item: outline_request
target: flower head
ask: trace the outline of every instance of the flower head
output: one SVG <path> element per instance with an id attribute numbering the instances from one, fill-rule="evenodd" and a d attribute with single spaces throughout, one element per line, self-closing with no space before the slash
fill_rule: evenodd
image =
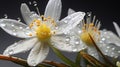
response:
<path id="1" fill-rule="evenodd" d="M 92 41 L 90 37 L 91 35 L 92 39 L 96 42 L 96 44 L 102 52 L 102 53 L 111 57 L 118 57 L 120 54 L 120 52 L 118 44 L 119 42 L 120 44 L 120 40 L 113 32 L 105 30 L 99 30 L 101 25 L 99 21 L 95 19 L 95 15 L 92 19 L 91 14 L 92 13 L 88 13 L 88 14 L 84 20 L 78 25 L 77 26 L 76 28 L 71 31 L 73 31 L 75 32 L 74 35 L 81 40 L 79 41 L 81 46 L 80 50 L 81 49 L 83 49 L 87 48 L 87 52 L 91 55 L 98 59 L 99 59 L 98 53 L 94 46 Z"/>
<path id="2" fill-rule="evenodd" d="M 25 38 L 26 39 L 13 44 L 6 49 L 3 54 L 6 55 L 10 55 L 18 53 L 27 51 L 31 49 L 30 53 L 27 59 L 28 64 L 31 66 L 35 66 L 41 62 L 45 59 L 49 51 L 49 47 L 47 46 L 51 46 L 51 45 L 60 50 L 72 52 L 75 51 L 80 51 L 75 49 L 77 48 L 74 48 L 80 46 L 78 45 L 74 45 L 74 39 L 69 37 L 72 37 L 68 34 L 69 30 L 70 30 L 76 26 L 83 18 L 85 14 L 84 12 L 76 12 L 70 15 L 59 21 L 60 16 L 61 12 L 61 0 L 49 0 L 49 1 L 46 7 L 44 15 L 39 16 L 38 14 L 31 12 L 28 7 L 24 2 L 21 6 L 21 12 L 25 22 L 27 23 L 25 24 L 24 24 L 21 22 L 11 19 L 0 19 L 0 27 L 5 31 L 11 35 L 17 37 L 21 38 Z"/>

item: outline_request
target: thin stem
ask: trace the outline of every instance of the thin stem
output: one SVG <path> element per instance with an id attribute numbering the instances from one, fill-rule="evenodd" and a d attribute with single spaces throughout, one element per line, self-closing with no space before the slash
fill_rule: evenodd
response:
<path id="1" fill-rule="evenodd" d="M 106 57 L 101 51 L 98 46 L 97 46 L 95 42 L 89 33 L 88 32 L 90 39 L 91 39 L 93 44 L 97 50 L 101 55 L 107 63 L 108 63 L 114 67 L 114 66 Z"/>
<path id="2" fill-rule="evenodd" d="M 63 55 L 59 50 L 55 48 L 51 45 L 50 46 L 58 57 L 63 61 L 72 67 L 77 67 L 77 65 L 72 61 Z"/>
<path id="3" fill-rule="evenodd" d="M 78 67 L 80 67 L 80 63 L 81 57 L 80 52 L 78 52 L 76 58 L 75 62 Z"/>
<path id="4" fill-rule="evenodd" d="M 5 60 L 10 61 L 15 63 L 26 67 L 30 67 L 27 63 L 27 61 L 23 59 L 11 56 L 7 56 L 3 55 L 0 54 L 0 60 Z M 58 67 L 68 67 L 68 66 L 62 63 L 60 63 L 52 61 L 44 60 L 42 63 L 44 64 L 39 64 L 36 66 L 34 67 L 49 67 L 53 66 Z M 47 65 L 46 66 L 46 64 L 47 64 Z M 52 66 L 49 66 L 50 65 Z"/>

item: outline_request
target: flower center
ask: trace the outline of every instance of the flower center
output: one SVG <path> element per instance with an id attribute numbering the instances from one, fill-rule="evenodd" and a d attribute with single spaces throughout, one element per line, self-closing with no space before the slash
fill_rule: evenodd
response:
<path id="1" fill-rule="evenodd" d="M 99 30 L 100 26 L 100 22 L 96 22 L 94 26 L 94 22 L 91 23 L 90 19 L 89 21 L 85 21 L 88 23 L 84 23 L 83 21 L 82 26 L 82 33 L 80 35 L 81 40 L 85 43 L 87 43 L 85 44 L 89 46 L 93 45 L 93 43 L 90 37 L 91 36 L 95 42 L 98 41 L 99 41 L 100 35 L 100 31 Z M 88 17 L 87 19 L 89 19 Z"/>
<path id="2" fill-rule="evenodd" d="M 41 25 L 37 27 L 36 32 L 37 37 L 41 40 L 46 40 L 50 38 L 51 36 L 51 29 L 45 24 L 41 24 Z"/>
<path id="3" fill-rule="evenodd" d="M 35 19 L 29 26 L 30 28 L 35 30 L 35 33 L 39 40 L 44 41 L 49 40 L 52 34 L 56 34 L 54 33 L 56 32 L 51 29 L 56 26 L 56 25 L 53 19 L 49 17 L 47 18 L 46 18 L 43 16 L 41 16 L 41 19 Z M 31 33 L 30 35 L 32 35 Z"/>

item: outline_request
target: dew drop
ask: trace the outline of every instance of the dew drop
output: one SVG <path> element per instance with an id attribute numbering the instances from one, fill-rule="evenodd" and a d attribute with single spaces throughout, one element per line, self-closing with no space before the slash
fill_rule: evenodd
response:
<path id="1" fill-rule="evenodd" d="M 18 17 L 17 20 L 19 22 L 22 20 Z"/>
<path id="2" fill-rule="evenodd" d="M 4 18 L 6 18 L 7 20 L 8 16 L 7 14 L 6 14 L 4 14 Z"/>
<path id="3" fill-rule="evenodd" d="M 37 6 L 37 2 L 35 1 L 33 1 L 33 5 L 36 6 Z"/>
<path id="4" fill-rule="evenodd" d="M 120 51 L 117 52 L 120 53 Z"/>
<path id="5" fill-rule="evenodd" d="M 29 1 L 29 5 L 32 5 L 31 1 Z"/>
<path id="6" fill-rule="evenodd" d="M 78 50 L 76 49 L 71 50 L 74 52 L 75 52 Z"/>
<path id="7" fill-rule="evenodd" d="M 23 29 L 23 27 L 21 26 L 18 28 Z"/>
<path id="8" fill-rule="evenodd" d="M 18 33 L 13 33 L 14 36 L 18 35 L 16 34 Z"/>
<path id="9" fill-rule="evenodd" d="M 75 44 L 78 45 L 79 43 L 80 42 L 76 41 Z"/>
<path id="10" fill-rule="evenodd" d="M 32 65 L 35 66 L 36 66 L 35 60 L 31 60 Z"/>
<path id="11" fill-rule="evenodd" d="M 14 53 L 13 49 L 9 49 L 8 52 L 10 55 Z"/>
<path id="12" fill-rule="evenodd" d="M 115 50 L 115 48 L 112 48 L 112 50 Z"/>
<path id="13" fill-rule="evenodd" d="M 10 26 L 14 27 L 16 25 L 13 24 Z"/>
<path id="14" fill-rule="evenodd" d="M 5 27 L 6 25 L 7 24 L 4 23 L 0 24 L 1 27 Z"/>

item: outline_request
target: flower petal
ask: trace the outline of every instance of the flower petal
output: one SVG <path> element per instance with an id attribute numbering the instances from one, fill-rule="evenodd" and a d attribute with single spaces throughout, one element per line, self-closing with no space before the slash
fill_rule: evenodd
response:
<path id="1" fill-rule="evenodd" d="M 78 38 L 75 38 L 75 36 L 72 36 L 61 34 L 57 35 L 53 35 L 55 36 L 51 37 L 51 44 L 58 49 L 63 51 L 74 52 L 79 52 L 81 50 L 86 48 L 86 44 L 85 46 L 82 41 Z"/>
<path id="2" fill-rule="evenodd" d="M 17 20 L 7 19 L 0 19 L 0 27 L 5 31 L 11 35 L 16 37 L 23 38 L 27 38 L 32 37 L 28 35 L 33 32 L 31 30 L 30 28 L 29 30 L 29 27 L 21 22 L 15 21 Z"/>
<path id="3" fill-rule="evenodd" d="M 73 9 L 69 8 L 68 11 L 68 15 L 75 13 L 75 11 Z"/>
<path id="4" fill-rule="evenodd" d="M 115 26 L 116 31 L 120 38 L 120 28 L 116 22 L 113 22 L 114 28 Z"/>
<path id="5" fill-rule="evenodd" d="M 88 47 L 87 51 L 88 53 L 89 54 L 99 60 L 99 55 L 97 51 L 94 47 Z"/>
<path id="6" fill-rule="evenodd" d="M 115 45 L 116 44 L 109 43 L 111 44 L 107 44 L 103 42 L 102 42 L 99 44 L 97 45 L 99 46 L 101 51 L 102 51 L 103 54 L 108 56 L 117 58 L 120 54 L 120 48 L 119 50 L 120 47 Z"/>
<path id="7" fill-rule="evenodd" d="M 62 3 L 61 5 L 61 0 L 49 0 L 49 1 L 46 7 L 44 15 L 45 15 L 45 17 L 51 16 L 49 17 L 51 17 L 56 21 L 60 19 L 61 11 Z"/>
<path id="8" fill-rule="evenodd" d="M 118 46 L 120 46 L 120 40 L 114 33 L 110 31 L 104 31 L 106 30 L 102 31 L 101 32 L 101 39 L 100 40 L 105 43 L 107 44 L 112 43 Z"/>
<path id="9" fill-rule="evenodd" d="M 35 66 L 40 63 L 46 58 L 49 51 L 49 49 L 48 45 L 44 44 L 42 44 L 39 42 L 37 42 L 37 43 L 31 51 L 27 59 L 28 64 L 31 66 Z"/>
<path id="10" fill-rule="evenodd" d="M 11 55 L 23 52 L 30 50 L 35 44 L 37 42 L 37 38 L 27 38 L 29 39 L 22 40 L 9 46 L 8 48 L 7 46 L 7 50 L 6 48 L 3 54 L 4 55 Z"/>
<path id="11" fill-rule="evenodd" d="M 21 6 L 21 10 L 20 8 L 21 12 L 21 13 L 25 22 L 29 25 L 34 19 L 38 19 L 39 18 L 40 20 L 40 16 L 35 13 L 36 12 L 31 12 L 28 6 L 26 5 L 28 4 L 22 3 Z"/>
<path id="12" fill-rule="evenodd" d="M 84 18 L 85 14 L 84 12 L 76 12 L 72 14 L 63 19 L 58 23 L 58 27 L 61 29 L 59 30 L 63 32 L 63 33 L 67 32 L 73 28 L 78 24 L 80 23 L 83 18 Z"/>

